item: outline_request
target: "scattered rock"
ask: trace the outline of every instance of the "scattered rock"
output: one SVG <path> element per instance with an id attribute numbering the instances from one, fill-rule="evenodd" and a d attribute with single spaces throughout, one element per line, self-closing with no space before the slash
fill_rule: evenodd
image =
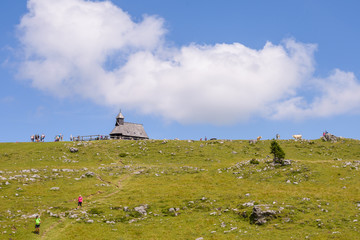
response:
<path id="1" fill-rule="evenodd" d="M 53 187 L 49 189 L 52 191 L 57 191 L 61 188 L 57 187 Z"/>
<path id="2" fill-rule="evenodd" d="M 283 222 L 287 223 L 291 222 L 291 219 L 289 218 L 284 218 Z"/>
<path id="3" fill-rule="evenodd" d="M 243 204 L 244 207 L 253 207 L 254 205 L 254 201 L 250 202 L 248 202 Z"/>
<path id="4" fill-rule="evenodd" d="M 134 219 L 130 219 L 129 222 L 130 223 L 136 222 L 138 220 Z"/>
<path id="5" fill-rule="evenodd" d="M 79 152 L 78 151 L 78 149 L 73 147 L 70 147 L 69 149 L 71 153 Z"/>
<path id="6" fill-rule="evenodd" d="M 87 177 L 94 177 L 95 175 L 95 173 L 91 172 L 86 172 L 85 175 Z"/>
<path id="7" fill-rule="evenodd" d="M 146 210 L 148 207 L 146 204 L 144 205 L 142 205 L 138 207 L 135 207 L 134 210 L 142 215 L 147 215 L 147 211 Z"/>
<path id="8" fill-rule="evenodd" d="M 78 218 L 78 215 L 76 214 L 71 214 L 71 212 L 68 216 L 68 218 L 72 219 L 77 218 Z"/>
<path id="9" fill-rule="evenodd" d="M 21 215 L 21 217 L 25 219 L 30 218 L 37 218 L 35 217 L 39 215 L 37 214 L 33 214 L 31 215 Z"/>
<path id="10" fill-rule="evenodd" d="M 284 166 L 291 165 L 291 160 L 287 160 L 289 159 L 285 160 L 282 162 L 283 167 Z"/>
<path id="11" fill-rule="evenodd" d="M 51 213 L 53 212 L 48 211 L 49 215 L 52 217 L 59 218 L 59 215 L 57 214 Z"/>

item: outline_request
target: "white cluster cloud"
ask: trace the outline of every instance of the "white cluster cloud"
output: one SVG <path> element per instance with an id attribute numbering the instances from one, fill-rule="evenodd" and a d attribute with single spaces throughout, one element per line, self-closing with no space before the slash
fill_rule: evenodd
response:
<path id="1" fill-rule="evenodd" d="M 20 76 L 25 79 L 30 79 L 34 87 L 59 96 L 79 96 L 90 99 L 100 104 L 137 109 L 146 114 L 158 114 L 166 119 L 187 123 L 201 123 L 224 124 L 245 120 L 253 116 L 260 116 L 273 119 L 320 117 L 359 111 L 360 101 L 360 84 L 354 75 L 337 70 L 328 78 L 320 79 L 313 78 L 314 66 L 313 54 L 316 49 L 315 45 L 300 43 L 290 39 L 279 45 L 268 43 L 261 50 L 251 49 L 239 43 L 228 44 L 202 45 L 194 44 L 177 48 L 168 48 L 165 39 L 166 30 L 163 25 L 163 19 L 155 16 L 144 16 L 142 22 L 134 22 L 128 14 L 108 1 L 62 0 L 28 0 L 29 12 L 23 17 L 18 27 L 25 54 L 20 70 Z M 315 88 L 313 99 L 310 103 L 306 97 L 299 95 L 304 88 Z"/>

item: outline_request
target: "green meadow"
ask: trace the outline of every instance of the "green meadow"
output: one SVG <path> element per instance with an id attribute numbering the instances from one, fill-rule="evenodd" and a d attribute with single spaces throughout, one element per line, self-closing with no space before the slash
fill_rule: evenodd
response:
<path id="1" fill-rule="evenodd" d="M 161 140 L 127 141 L 117 140 L 81 142 L 27 143 L 0 143 L 0 239 L 144 239 L 336 239 L 360 239 L 360 140 L 345 139 L 332 143 L 319 140 L 306 141 L 278 140 L 279 144 L 286 154 L 285 158 L 291 160 L 291 165 L 282 166 L 272 164 L 269 139 L 252 144 L 245 140 L 184 141 L 180 140 Z M 251 220 L 254 206 L 277 213 L 260 225 Z M 41 215 L 40 235 L 34 234 L 35 215 Z M 84 197 L 83 207 L 77 210 L 77 199 L 80 194 Z M 77 148 L 78 152 L 70 152 L 71 147 Z"/>

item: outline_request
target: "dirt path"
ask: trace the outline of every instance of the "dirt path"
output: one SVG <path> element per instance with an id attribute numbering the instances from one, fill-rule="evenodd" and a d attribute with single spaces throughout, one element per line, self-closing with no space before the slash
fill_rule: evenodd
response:
<path id="1" fill-rule="evenodd" d="M 54 223 L 41 234 L 40 232 L 41 238 L 42 239 L 46 239 L 48 233 L 57 226 L 65 220 L 65 218 L 61 217 L 60 218 L 56 223 Z"/>
<path id="2" fill-rule="evenodd" d="M 119 180 L 115 185 L 117 188 L 117 190 L 113 192 L 111 192 L 111 193 L 104 196 L 103 198 L 107 198 L 112 196 L 113 195 L 118 193 L 121 189 L 123 187 L 122 182 L 123 182 L 129 178 L 130 177 L 129 173 L 128 175 L 126 175 L 119 179 Z"/>
<path id="3" fill-rule="evenodd" d="M 109 181 L 107 181 L 103 179 L 99 176 L 97 176 L 97 180 L 98 179 L 103 182 L 107 183 L 107 184 L 115 186 L 117 188 L 119 188 L 118 184 L 115 184 Z"/>

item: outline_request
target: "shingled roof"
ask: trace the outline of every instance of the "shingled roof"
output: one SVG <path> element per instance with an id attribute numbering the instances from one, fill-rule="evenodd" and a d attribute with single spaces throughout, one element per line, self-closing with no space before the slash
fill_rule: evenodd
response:
<path id="1" fill-rule="evenodd" d="M 115 139 L 147 139 L 149 138 L 144 129 L 143 125 L 141 124 L 126 122 L 124 122 L 124 117 L 121 112 L 120 112 L 116 118 L 116 122 L 115 127 L 110 134 L 110 138 Z"/>

